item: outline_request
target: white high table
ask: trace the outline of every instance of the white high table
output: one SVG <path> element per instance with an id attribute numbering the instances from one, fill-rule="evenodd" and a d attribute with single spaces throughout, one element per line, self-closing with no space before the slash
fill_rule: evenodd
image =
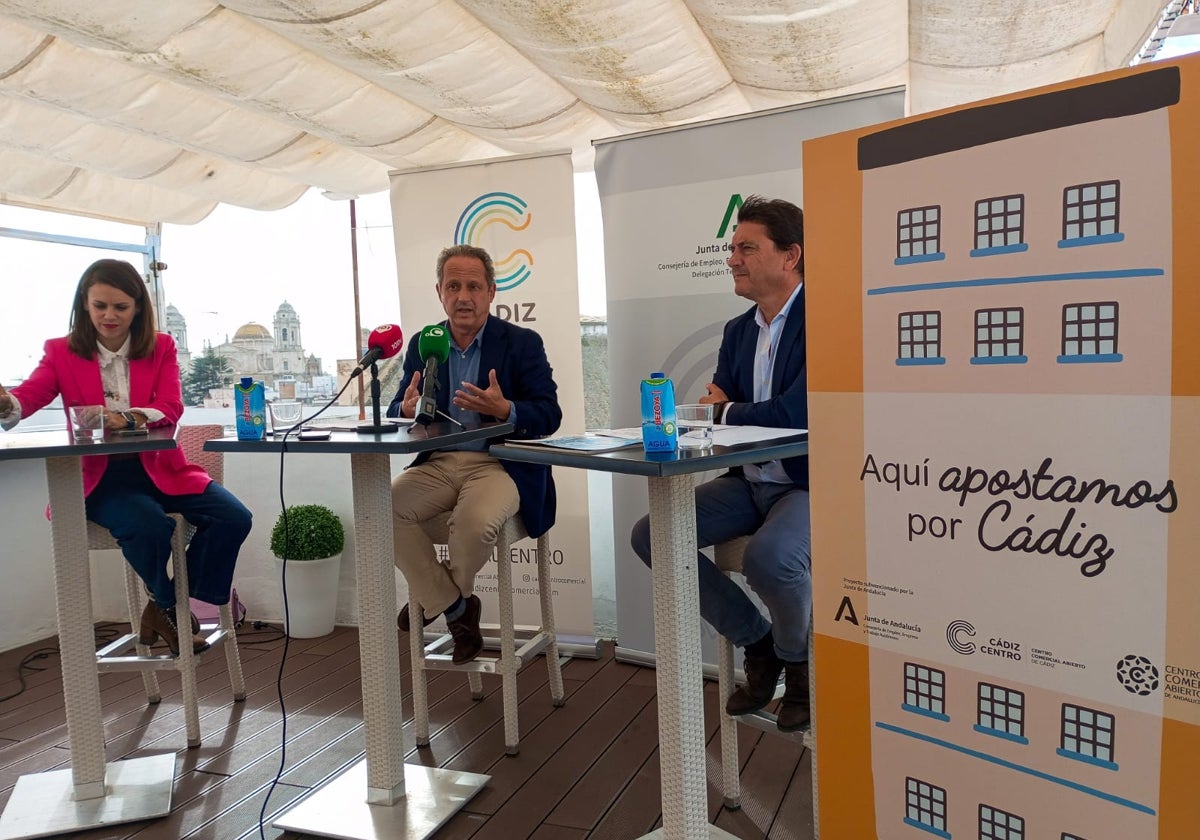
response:
<path id="1" fill-rule="evenodd" d="M 653 605 L 657 658 L 656 670 L 663 828 L 645 837 L 672 840 L 737 840 L 732 835 L 708 823 L 704 745 L 702 666 L 695 508 L 693 474 L 802 455 L 808 452 L 807 432 L 763 442 L 714 447 L 709 451 L 684 450 L 666 455 L 647 455 L 641 447 L 598 453 L 519 444 L 491 446 L 490 454 L 503 459 L 648 477 L 650 525 L 653 557 Z"/>
<path id="2" fill-rule="evenodd" d="M 70 430 L 0 434 L 0 460 L 44 459 L 52 516 L 51 529 L 58 631 L 66 717 L 72 768 L 20 776 L 0 819 L 0 840 L 41 837 L 163 816 L 170 812 L 175 762 L 174 752 L 106 763 L 91 597 L 90 570 L 81 465 L 81 456 L 123 454 L 176 448 L 173 427 L 163 427 L 142 436 L 104 436 L 85 441 L 75 441 Z"/>
<path id="3" fill-rule="evenodd" d="M 491 423 L 460 430 L 440 421 L 427 427 L 403 424 L 397 432 L 365 433 L 334 431 L 327 441 L 287 440 L 287 453 L 349 454 L 351 465 L 365 744 L 365 758 L 324 784 L 278 817 L 272 825 L 289 831 L 348 840 L 424 840 L 466 804 L 491 778 L 486 775 L 404 764 L 403 727 L 392 534 L 390 455 L 411 454 L 475 440 L 493 438 L 513 432 L 512 424 Z M 204 448 L 221 452 L 281 454 L 282 442 L 271 437 L 258 442 L 224 438 L 207 441 Z"/>

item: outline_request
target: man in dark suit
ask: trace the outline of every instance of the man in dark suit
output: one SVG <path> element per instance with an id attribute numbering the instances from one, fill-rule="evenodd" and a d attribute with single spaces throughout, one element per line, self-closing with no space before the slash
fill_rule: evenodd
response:
<path id="1" fill-rule="evenodd" d="M 553 525 L 556 509 L 555 490 L 549 467 L 498 461 L 487 454 L 488 440 L 422 454 L 392 483 L 395 562 L 422 606 L 424 625 L 443 613 L 454 640 L 453 660 L 457 665 L 474 659 L 482 648 L 479 598 L 473 594 L 473 579 L 489 558 L 503 523 L 519 510 L 528 535 L 538 537 Z M 444 248 L 437 260 L 437 292 L 446 314 L 451 343 L 449 363 L 438 368 L 437 409 L 464 424 L 499 420 L 515 424 L 514 439 L 552 435 L 562 421 L 556 386 L 540 335 L 488 314 L 496 292 L 495 268 L 486 250 L 465 244 Z M 418 349 L 419 335 L 413 336 L 406 353 L 402 383 L 386 414 L 414 418 L 421 393 L 423 364 Z M 448 563 L 438 563 L 432 539 L 422 525 L 449 512 Z M 398 617 L 398 626 L 407 633 L 412 621 L 406 605 Z"/>
<path id="2" fill-rule="evenodd" d="M 718 632 L 743 649 L 747 684 L 733 693 L 726 704 L 730 715 L 755 712 L 770 703 L 781 672 L 785 677 L 785 690 L 778 717 L 779 729 L 790 732 L 806 726 L 810 717 L 808 686 L 808 636 L 811 611 L 810 534 L 807 456 L 737 468 L 696 488 L 698 546 L 709 546 L 750 534 L 742 570 L 751 589 L 766 604 L 769 618 L 703 554 L 699 554 L 700 614 Z M 716 423 L 806 429 L 808 425 L 803 282 L 803 213 L 789 202 L 751 196 L 741 205 L 728 264 L 733 275 L 735 293 L 754 302 L 754 307 L 726 324 L 714 378 L 700 402 L 713 404 Z M 648 566 L 652 560 L 648 516 L 635 525 L 631 540 L 634 550 Z"/>

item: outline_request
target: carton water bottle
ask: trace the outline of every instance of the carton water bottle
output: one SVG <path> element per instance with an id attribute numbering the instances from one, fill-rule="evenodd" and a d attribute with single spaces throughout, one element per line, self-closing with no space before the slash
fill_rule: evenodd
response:
<path id="1" fill-rule="evenodd" d="M 677 441 L 675 399 L 673 383 L 663 372 L 653 372 L 650 377 L 641 381 L 641 413 L 644 450 L 648 453 L 669 453 L 677 451 Z"/>
<path id="2" fill-rule="evenodd" d="M 260 440 L 264 439 L 266 428 L 265 415 L 266 407 L 264 382 L 255 381 L 250 377 L 243 377 L 238 385 L 234 386 L 236 421 L 236 432 L 238 440 Z"/>

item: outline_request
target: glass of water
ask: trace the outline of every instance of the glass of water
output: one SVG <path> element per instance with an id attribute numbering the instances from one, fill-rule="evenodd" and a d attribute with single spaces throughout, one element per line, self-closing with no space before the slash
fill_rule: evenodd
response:
<path id="1" fill-rule="evenodd" d="M 713 406 L 709 404 L 685 404 L 676 406 L 676 415 L 678 434 L 678 444 L 679 448 L 704 449 L 712 448 L 713 441 Z"/>
<path id="2" fill-rule="evenodd" d="M 277 434 L 281 434 L 294 426 L 300 421 L 302 413 L 302 405 L 298 400 L 275 400 L 268 405 L 272 431 Z"/>
<path id="3" fill-rule="evenodd" d="M 103 437 L 104 425 L 104 413 L 105 407 L 101 405 L 76 405 L 69 408 L 69 412 L 74 438 L 78 441 L 91 440 L 98 441 Z"/>

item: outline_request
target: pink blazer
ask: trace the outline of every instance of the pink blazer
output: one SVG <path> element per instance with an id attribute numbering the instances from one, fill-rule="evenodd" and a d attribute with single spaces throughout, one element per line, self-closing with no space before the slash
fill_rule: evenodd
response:
<path id="1" fill-rule="evenodd" d="M 104 405 L 105 397 L 97 358 L 84 359 L 70 352 L 66 337 L 47 340 L 44 346 L 44 356 L 30 377 L 10 390 L 20 403 L 23 416 L 29 416 L 61 394 L 65 412 L 71 405 Z M 153 427 L 176 425 L 183 412 L 179 369 L 175 344 L 170 335 L 159 332 L 151 357 L 130 360 L 130 404 L 134 407 L 154 408 L 164 413 L 163 419 L 149 425 Z M 212 478 L 200 467 L 189 463 L 180 449 L 138 453 L 147 474 L 159 490 L 168 495 L 198 494 L 205 490 Z M 107 466 L 108 456 L 98 455 L 82 457 L 83 490 L 86 497 L 96 487 Z"/>

